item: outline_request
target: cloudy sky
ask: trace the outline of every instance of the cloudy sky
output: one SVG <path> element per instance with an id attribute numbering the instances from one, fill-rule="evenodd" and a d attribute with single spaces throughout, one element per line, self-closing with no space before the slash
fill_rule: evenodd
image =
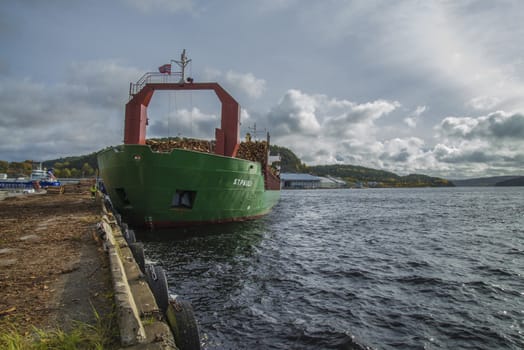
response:
<path id="1" fill-rule="evenodd" d="M 524 174 L 524 3 L 520 0 L 404 1 L 225 0 L 221 1 L 185 0 L 110 0 L 0 1 L 0 159 L 11 161 L 55 159 L 63 156 L 87 154 L 122 142 L 124 107 L 128 99 L 129 83 L 179 57 L 184 47 L 192 61 L 188 69 L 195 81 L 218 81 L 242 104 L 242 135 L 256 124 L 260 138 L 267 129 L 271 134 L 273 143 L 290 148 L 308 165 L 341 163 L 373 167 L 402 174 L 419 173 L 450 178 Z M 217 99 L 207 93 L 157 93 L 151 104 L 148 137 L 176 135 L 211 138 L 219 124 Z"/>

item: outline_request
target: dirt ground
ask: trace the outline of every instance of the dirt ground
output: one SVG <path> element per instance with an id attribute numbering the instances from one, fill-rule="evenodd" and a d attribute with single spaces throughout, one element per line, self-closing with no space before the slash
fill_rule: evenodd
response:
<path id="1" fill-rule="evenodd" d="M 0 201 L 0 334 L 13 325 L 22 333 L 31 332 L 33 326 L 43 329 L 57 329 L 68 330 L 74 320 L 90 323 L 96 322 L 95 311 L 101 315 L 109 315 L 113 306 L 111 278 L 107 256 L 102 247 L 96 240 L 96 224 L 101 220 L 101 204 L 92 200 L 89 193 L 67 193 L 61 194 L 34 194 L 10 197 Z"/>

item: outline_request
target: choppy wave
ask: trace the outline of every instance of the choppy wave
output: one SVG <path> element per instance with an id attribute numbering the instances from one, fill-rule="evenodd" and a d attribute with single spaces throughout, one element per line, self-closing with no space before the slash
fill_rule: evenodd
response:
<path id="1" fill-rule="evenodd" d="M 524 203 L 523 188 L 455 188 L 445 189 L 310 191 L 283 191 L 281 201 L 270 215 L 257 221 L 185 230 L 183 239 L 172 238 L 181 232 L 163 231 L 139 235 L 145 241 L 146 255 L 164 266 L 172 292 L 191 301 L 200 325 L 204 349 L 520 349 L 524 348 Z"/>

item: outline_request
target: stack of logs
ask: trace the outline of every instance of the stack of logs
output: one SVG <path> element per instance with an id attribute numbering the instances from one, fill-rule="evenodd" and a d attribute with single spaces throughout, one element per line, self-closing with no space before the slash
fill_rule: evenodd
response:
<path id="1" fill-rule="evenodd" d="M 89 192 L 94 180 L 90 179 L 84 179 L 77 182 L 79 183 L 74 184 L 70 184 L 64 185 L 66 194 L 67 193 L 84 193 Z"/>
<path id="2" fill-rule="evenodd" d="M 267 163 L 268 150 L 266 141 L 249 141 L 245 142 L 242 142 L 238 150 L 237 157 L 238 158 L 259 162 L 263 164 Z"/>
<path id="3" fill-rule="evenodd" d="M 265 175 L 266 170 L 270 171 L 273 175 L 278 177 L 280 172 L 274 165 L 268 163 L 268 143 L 265 141 L 247 141 L 241 143 L 237 154 L 237 158 L 244 159 L 261 163 L 263 167 L 268 166 L 262 170 Z"/>
<path id="4" fill-rule="evenodd" d="M 45 188 L 48 195 L 60 195 L 64 193 L 75 193 L 80 194 L 89 192 L 94 180 L 92 179 L 85 179 L 78 182 L 74 184 L 69 184 L 58 186 L 50 186 Z"/>
<path id="5" fill-rule="evenodd" d="M 185 138 L 175 138 L 173 139 L 164 140 L 150 139 L 146 140 L 146 145 L 149 145 L 153 151 L 158 152 L 165 152 L 169 153 L 174 149 L 181 149 L 190 150 L 208 153 L 212 153 L 215 148 L 215 141 L 202 140 Z"/>
<path id="6" fill-rule="evenodd" d="M 170 152 L 174 149 L 183 149 L 209 153 L 213 152 L 215 148 L 215 141 L 202 140 L 185 138 L 175 138 L 166 140 L 150 139 L 146 140 L 146 145 L 149 145 L 154 152 Z M 247 141 L 241 143 L 238 150 L 237 157 L 242 159 L 259 162 L 266 165 L 268 153 L 267 141 Z"/>
<path id="7" fill-rule="evenodd" d="M 46 188 L 46 194 L 49 195 L 60 195 L 64 193 L 64 186 L 50 186 Z"/>

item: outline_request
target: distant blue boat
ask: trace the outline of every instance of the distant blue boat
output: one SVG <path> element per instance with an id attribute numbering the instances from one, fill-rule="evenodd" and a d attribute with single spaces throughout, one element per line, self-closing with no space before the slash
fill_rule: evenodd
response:
<path id="1" fill-rule="evenodd" d="M 56 186 L 60 186 L 61 184 L 54 175 L 52 171 L 52 169 L 46 170 L 41 168 L 41 165 L 38 169 L 34 169 L 31 174 L 30 180 L 31 182 L 38 181 L 41 188 L 51 187 Z"/>
<path id="2" fill-rule="evenodd" d="M 15 190 L 30 190 L 32 189 L 37 190 L 41 188 L 53 187 L 57 186 L 61 186 L 61 184 L 52 173 L 52 169 L 48 170 L 42 169 L 41 166 L 37 169 L 34 169 L 31 174 L 29 180 L 25 179 L 8 179 L 0 180 L 0 189 Z"/>

